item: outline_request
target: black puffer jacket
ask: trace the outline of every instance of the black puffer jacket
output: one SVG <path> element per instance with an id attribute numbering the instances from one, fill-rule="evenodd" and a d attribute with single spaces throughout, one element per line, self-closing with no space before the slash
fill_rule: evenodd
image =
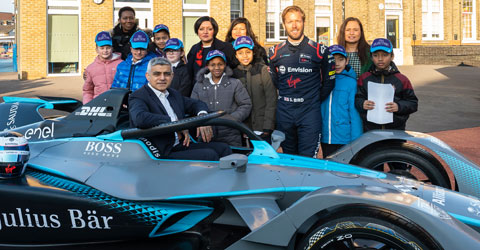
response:
<path id="1" fill-rule="evenodd" d="M 130 52 L 131 45 L 130 43 L 130 39 L 133 34 L 140 29 L 138 27 L 136 24 L 130 31 L 126 32 L 123 31 L 120 24 L 117 24 L 113 29 L 109 31 L 112 38 L 113 51 L 121 53 L 122 57 L 121 56 L 122 60 L 125 60 Z"/>
<path id="2" fill-rule="evenodd" d="M 390 129 L 405 130 L 406 122 L 409 117 L 409 115 L 417 111 L 418 105 L 418 99 L 415 94 L 410 81 L 405 75 L 401 74 L 395 64 L 392 62 L 388 70 L 378 71 L 373 63 L 369 70 L 369 71 L 361 75 L 357 82 L 358 88 L 355 98 L 355 105 L 361 116 L 363 121 L 364 132 L 375 129 Z M 367 121 L 367 110 L 363 109 L 363 104 L 365 100 L 368 100 L 368 82 L 370 81 L 378 83 L 392 84 L 395 90 L 394 97 L 394 102 L 398 104 L 398 111 L 393 113 L 393 123 L 383 124 L 383 125 L 370 122 Z"/>

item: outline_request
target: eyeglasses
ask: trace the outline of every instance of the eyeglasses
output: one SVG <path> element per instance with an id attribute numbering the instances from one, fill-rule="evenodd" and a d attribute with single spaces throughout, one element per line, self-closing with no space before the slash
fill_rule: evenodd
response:
<path id="1" fill-rule="evenodd" d="M 168 50 L 167 49 L 166 54 L 173 54 L 180 53 L 180 51 L 178 50 Z"/>

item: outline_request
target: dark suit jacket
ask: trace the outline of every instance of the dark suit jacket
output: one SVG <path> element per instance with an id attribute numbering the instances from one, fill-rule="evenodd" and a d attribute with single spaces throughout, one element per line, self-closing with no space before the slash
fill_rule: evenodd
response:
<path id="1" fill-rule="evenodd" d="M 149 128 L 171 121 L 166 110 L 158 98 L 148 85 L 144 85 L 144 86 L 132 93 L 129 97 L 129 110 L 131 126 L 143 129 Z M 201 111 L 208 111 L 208 107 L 204 102 L 186 97 L 182 96 L 179 92 L 171 88 L 168 88 L 169 95 L 167 99 L 176 115 L 179 120 L 184 118 L 186 113 L 195 116 Z M 175 133 L 170 133 L 172 134 L 161 135 L 153 137 L 147 139 L 151 140 L 159 150 L 162 158 L 164 158 L 169 155 L 175 141 Z"/>

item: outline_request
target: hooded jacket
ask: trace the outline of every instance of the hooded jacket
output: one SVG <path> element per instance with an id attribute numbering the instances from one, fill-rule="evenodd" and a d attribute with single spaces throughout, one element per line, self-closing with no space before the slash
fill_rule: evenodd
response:
<path id="1" fill-rule="evenodd" d="M 83 104 L 87 103 L 102 93 L 106 91 L 111 87 L 117 68 L 118 64 L 122 62 L 120 53 L 113 53 L 111 59 L 103 61 L 97 56 L 94 61 L 85 70 L 86 74 L 86 78 L 83 87 Z"/>
<path id="2" fill-rule="evenodd" d="M 361 116 L 363 121 L 363 128 L 365 132 L 374 129 L 390 129 L 405 130 L 406 122 L 409 117 L 409 115 L 417 111 L 418 105 L 418 99 L 415 94 L 410 81 L 405 75 L 401 74 L 395 64 L 392 62 L 387 70 L 378 71 L 373 63 L 369 70 L 369 71 L 361 75 L 357 82 L 358 87 L 356 96 L 355 97 L 355 105 Z M 367 110 L 363 109 L 363 104 L 365 100 L 368 100 L 368 82 L 370 81 L 378 83 L 392 84 L 394 88 L 394 101 L 398 106 L 398 111 L 393 113 L 393 122 L 386 124 L 378 124 L 367 121 Z"/>
<path id="3" fill-rule="evenodd" d="M 136 90 L 148 83 L 148 81 L 145 75 L 149 61 L 153 58 L 156 57 L 154 53 L 149 52 L 142 60 L 132 65 L 132 55 L 130 54 L 125 61 L 122 62 L 118 65 L 114 80 L 111 87 L 114 88 L 127 88 L 134 92 Z"/>
<path id="4" fill-rule="evenodd" d="M 362 121 L 358 112 L 355 107 L 355 95 L 357 91 L 356 73 L 353 68 L 348 65 L 340 74 L 336 74 L 336 80 L 335 87 L 326 100 L 323 101 L 321 105 L 322 115 L 322 133 L 321 142 L 329 144 L 347 144 L 359 137 L 362 133 Z"/>
<path id="5" fill-rule="evenodd" d="M 195 84 L 192 93 L 191 98 L 200 100 L 206 103 L 210 112 L 224 110 L 227 114 L 221 118 L 224 118 L 242 122 L 249 116 L 252 106 L 251 100 L 246 89 L 239 80 L 231 77 L 233 73 L 231 69 L 227 66 L 224 74 L 219 83 L 214 85 L 211 82 L 211 75 L 207 67 L 200 70 L 197 75 Z M 241 146 L 241 135 L 237 130 L 220 126 L 214 127 L 214 140 L 227 143 L 234 146 Z"/>
<path id="6" fill-rule="evenodd" d="M 252 111 L 246 122 L 251 129 L 262 132 L 272 132 L 275 128 L 275 117 L 277 98 L 278 97 L 276 89 L 272 82 L 268 68 L 263 62 L 256 63 L 245 66 L 240 64 L 233 71 L 233 76 L 241 81 L 243 85 L 247 90 L 252 102 Z"/>

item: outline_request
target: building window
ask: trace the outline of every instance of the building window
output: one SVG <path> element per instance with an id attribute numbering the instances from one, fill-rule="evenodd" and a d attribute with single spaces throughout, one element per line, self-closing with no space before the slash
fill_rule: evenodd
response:
<path id="1" fill-rule="evenodd" d="M 231 21 L 232 21 L 237 18 L 243 16 L 243 1 L 241 0 L 231 0 L 230 13 L 231 11 Z"/>
<path id="2" fill-rule="evenodd" d="M 330 47 L 333 41 L 332 38 L 332 16 L 333 18 L 331 0 L 315 0 L 315 34 L 316 41 Z"/>
<path id="3" fill-rule="evenodd" d="M 282 24 L 281 15 L 283 10 L 287 7 L 293 4 L 293 0 L 267 0 L 266 19 L 266 36 L 267 40 L 275 41 L 282 40 L 286 40 L 287 36 L 286 37 L 286 32 Z"/>
<path id="4" fill-rule="evenodd" d="M 210 14 L 209 10 L 210 0 L 183 0 L 183 41 L 186 55 L 191 47 L 199 41 L 199 39 L 195 32 L 194 27 L 196 20 L 200 17 L 205 16 L 209 16 Z"/>
<path id="5" fill-rule="evenodd" d="M 154 26 L 153 21 L 153 11 L 152 13 L 153 5 L 153 0 L 114 0 L 114 24 L 119 20 L 118 12 L 121 8 L 127 6 L 132 7 L 135 11 L 136 22 L 139 28 L 146 29 L 153 29 Z"/>
<path id="6" fill-rule="evenodd" d="M 443 40 L 443 0 L 422 0 L 422 40 Z"/>
<path id="7" fill-rule="evenodd" d="M 474 0 L 463 0 L 462 3 L 462 17 L 461 15 L 462 21 L 462 40 L 476 40 L 476 16 L 475 12 L 476 6 L 476 1 Z"/>
<path id="8" fill-rule="evenodd" d="M 79 74 L 79 46 L 80 42 L 79 17 L 79 9 L 80 1 L 56 1 L 48 0 L 47 37 L 47 52 L 48 68 L 47 70 L 48 74 Z"/>

